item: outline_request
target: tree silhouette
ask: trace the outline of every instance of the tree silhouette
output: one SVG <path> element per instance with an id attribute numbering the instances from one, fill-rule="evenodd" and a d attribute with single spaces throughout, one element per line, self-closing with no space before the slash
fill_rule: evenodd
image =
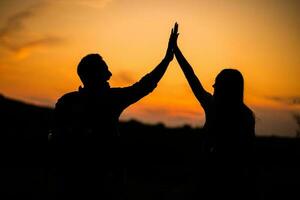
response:
<path id="1" fill-rule="evenodd" d="M 293 113 L 293 118 L 294 118 L 298 126 L 298 129 L 296 131 L 296 137 L 300 137 L 300 113 L 295 113 L 294 115 Z"/>

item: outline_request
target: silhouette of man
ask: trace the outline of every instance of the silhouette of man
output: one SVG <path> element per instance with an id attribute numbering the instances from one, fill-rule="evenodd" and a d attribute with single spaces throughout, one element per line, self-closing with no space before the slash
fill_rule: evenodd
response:
<path id="1" fill-rule="evenodd" d="M 115 193 L 120 192 L 118 188 L 120 184 L 115 184 L 120 181 L 120 159 L 120 151 L 118 127 L 119 116 L 127 107 L 136 102 L 153 91 L 164 74 L 169 64 L 173 58 L 173 48 L 175 39 L 175 35 L 172 29 L 167 50 L 165 56 L 155 69 L 143 77 L 142 79 L 131 86 L 120 88 L 111 88 L 108 82 L 112 74 L 109 70 L 107 65 L 99 54 L 90 54 L 81 59 L 77 69 L 77 72 L 83 84 L 78 91 L 65 94 L 57 101 L 55 109 L 55 133 L 53 137 L 58 157 L 58 165 L 60 165 L 63 178 L 63 192 L 67 193 L 68 197 L 71 195 L 88 197 L 103 196 L 101 193 L 106 191 L 110 197 L 107 198 L 114 198 Z"/>

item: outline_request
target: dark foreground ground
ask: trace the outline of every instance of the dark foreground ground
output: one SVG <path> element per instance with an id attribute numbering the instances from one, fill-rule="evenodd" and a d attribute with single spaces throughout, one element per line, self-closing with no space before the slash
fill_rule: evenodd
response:
<path id="1" fill-rule="evenodd" d="M 201 129 L 193 129 L 187 126 L 173 129 L 167 128 L 161 124 L 155 125 L 146 125 L 135 121 L 121 122 L 120 129 L 123 141 L 127 146 L 126 184 L 128 199 L 188 199 L 188 196 L 200 190 L 197 184 L 202 169 L 201 156 L 199 151 L 202 138 Z M 56 193 L 56 179 L 49 157 L 48 134 L 51 129 L 52 109 L 34 106 L 0 97 L 0 116 L 1 124 L 0 147 L 1 164 L 0 171 L 0 199 L 52 199 Z M 255 175 L 256 199 L 300 199 L 300 166 L 299 162 L 300 154 L 300 139 L 269 137 L 271 138 L 258 137 L 255 142 L 255 153 L 254 157 Z"/>

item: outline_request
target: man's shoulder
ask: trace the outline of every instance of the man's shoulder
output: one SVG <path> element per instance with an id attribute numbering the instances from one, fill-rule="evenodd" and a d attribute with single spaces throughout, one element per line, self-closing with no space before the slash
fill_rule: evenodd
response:
<path id="1" fill-rule="evenodd" d="M 127 87 L 116 87 L 110 88 L 110 94 L 111 98 L 116 99 L 127 97 L 129 95 L 134 93 L 131 92 L 135 91 L 135 88 L 133 86 L 129 86 Z"/>
<path id="2" fill-rule="evenodd" d="M 110 92 L 112 93 L 116 93 L 121 92 L 125 89 L 121 87 L 112 87 L 114 88 L 110 88 Z"/>
<path id="3" fill-rule="evenodd" d="M 74 92 L 70 92 L 65 94 L 59 98 L 56 104 L 61 104 L 70 103 L 76 101 L 80 98 L 80 93 L 77 91 L 72 91 Z"/>
<path id="4" fill-rule="evenodd" d="M 113 96 L 117 96 L 121 94 L 122 94 L 126 93 L 125 94 L 131 89 L 130 85 L 129 87 L 116 87 L 110 88 L 110 94 Z"/>

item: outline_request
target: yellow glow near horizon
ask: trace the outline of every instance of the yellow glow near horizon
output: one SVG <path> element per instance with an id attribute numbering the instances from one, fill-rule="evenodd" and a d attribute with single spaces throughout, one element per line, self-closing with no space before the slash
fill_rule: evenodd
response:
<path id="1" fill-rule="evenodd" d="M 285 114 L 279 128 L 265 127 L 263 119 L 259 124 L 261 133 L 280 134 L 279 131 L 286 131 L 290 136 L 296 127 L 287 113 L 299 112 L 300 85 L 298 81 L 300 72 L 300 30 L 299 3 L 295 1 L 259 0 L 202 1 L 186 0 L 169 1 L 105 0 L 68 1 L 64 0 L 55 2 L 47 0 L 21 2 L 17 0 L 5 0 L 0 3 L 0 92 L 8 96 L 44 105 L 53 106 L 57 98 L 67 92 L 76 90 L 80 83 L 76 73 L 76 67 L 81 58 L 87 54 L 96 52 L 101 54 L 114 74 L 110 82 L 112 86 L 124 86 L 131 85 L 155 67 L 164 56 L 170 31 L 175 21 L 179 22 L 179 45 L 206 89 L 212 92 L 212 85 L 217 74 L 224 68 L 237 68 L 243 73 L 245 80 L 245 101 L 257 114 L 260 118 L 265 119 L 264 110 L 282 110 Z M 154 92 L 127 110 L 122 117 L 143 119 L 148 122 L 157 122 L 162 121 L 171 126 L 186 123 L 199 126 L 205 121 L 202 109 L 194 97 L 175 59 Z M 280 121 L 280 117 L 268 115 L 266 121 Z M 295 98 L 297 103 L 289 103 Z"/>

